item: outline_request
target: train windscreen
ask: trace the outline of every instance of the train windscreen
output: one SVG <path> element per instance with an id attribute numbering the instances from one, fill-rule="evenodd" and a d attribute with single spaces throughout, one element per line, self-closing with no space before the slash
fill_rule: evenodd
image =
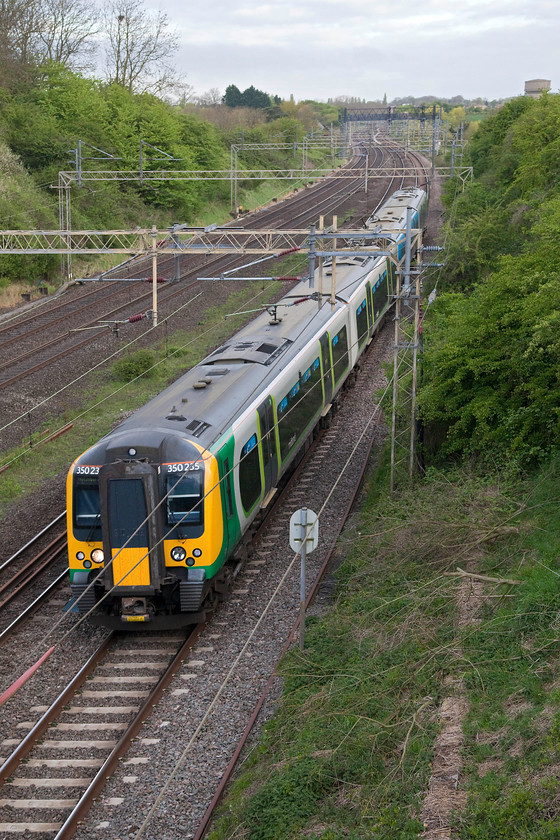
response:
<path id="1" fill-rule="evenodd" d="M 75 535 L 80 539 L 88 541 L 100 540 L 101 531 L 101 521 L 98 476 L 80 476 L 75 478 L 74 487 L 74 502 L 73 506 Z"/>
<path id="2" fill-rule="evenodd" d="M 199 471 L 183 475 L 179 477 L 175 474 L 166 476 L 166 488 L 167 500 L 166 504 L 167 526 L 173 526 L 178 525 L 182 528 L 192 526 L 200 526 L 203 522 L 204 476 L 203 469 Z"/>

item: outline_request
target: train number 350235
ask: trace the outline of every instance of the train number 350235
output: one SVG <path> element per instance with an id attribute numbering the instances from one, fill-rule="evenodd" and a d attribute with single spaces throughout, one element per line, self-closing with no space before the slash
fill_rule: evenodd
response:
<path id="1" fill-rule="evenodd" d="M 191 462 L 189 463 L 175 463 L 167 465 L 167 469 L 168 473 L 178 473 L 192 471 L 196 471 L 200 470 L 200 464 L 195 462 Z"/>

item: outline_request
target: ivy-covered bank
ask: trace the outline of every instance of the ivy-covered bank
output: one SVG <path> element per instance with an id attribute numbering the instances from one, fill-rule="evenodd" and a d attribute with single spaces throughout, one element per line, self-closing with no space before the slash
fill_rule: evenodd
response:
<path id="1" fill-rule="evenodd" d="M 475 457 L 500 468 L 520 469 L 544 462 L 560 445 L 560 252 L 557 246 L 560 223 L 560 95 L 547 95 L 538 100 L 523 98 L 514 100 L 480 125 L 468 147 L 476 178 L 450 207 L 454 184 L 450 185 L 445 264 L 438 287 L 438 296 L 425 321 L 423 378 L 419 405 L 427 431 L 430 458 Z"/>

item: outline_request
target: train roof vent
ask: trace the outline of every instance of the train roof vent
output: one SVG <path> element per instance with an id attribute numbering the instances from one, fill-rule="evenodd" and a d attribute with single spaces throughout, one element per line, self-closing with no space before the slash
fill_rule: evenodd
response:
<path id="1" fill-rule="evenodd" d="M 194 420 L 187 424 L 186 429 L 191 432 L 192 436 L 196 437 L 200 437 L 206 429 L 212 425 L 204 421 Z"/>
<path id="2" fill-rule="evenodd" d="M 226 344 L 218 348 L 210 354 L 211 356 L 223 353 L 230 345 Z"/>
<path id="3" fill-rule="evenodd" d="M 290 340 L 278 336 L 278 340 L 260 337 L 252 340 L 248 339 L 233 344 L 227 345 L 220 349 L 219 359 L 217 350 L 204 364 L 212 365 L 219 361 L 227 363 L 257 363 L 269 365 L 291 344 Z"/>
<path id="4" fill-rule="evenodd" d="M 166 417 L 167 420 L 181 421 L 185 421 L 187 419 L 184 415 L 177 411 L 176 406 L 173 406 L 170 412 Z"/>

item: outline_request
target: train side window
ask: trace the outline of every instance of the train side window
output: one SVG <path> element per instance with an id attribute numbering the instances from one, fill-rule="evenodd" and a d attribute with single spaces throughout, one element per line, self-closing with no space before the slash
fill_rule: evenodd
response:
<path id="1" fill-rule="evenodd" d="M 389 294 L 387 270 L 385 270 L 378 279 L 373 289 L 374 318 L 377 319 L 387 304 Z"/>
<path id="2" fill-rule="evenodd" d="M 247 513 L 252 509 L 260 496 L 262 491 L 262 484 L 260 466 L 259 449 L 257 443 L 257 435 L 254 433 L 242 448 L 239 466 L 239 480 L 241 500 L 244 509 Z"/>
<path id="3" fill-rule="evenodd" d="M 333 368 L 335 381 L 338 381 L 348 366 L 348 343 L 346 325 L 332 339 L 332 348 Z"/>
<path id="4" fill-rule="evenodd" d="M 323 393 L 321 385 L 321 370 L 318 356 L 306 371 L 302 372 L 299 379 L 284 398 L 279 402 L 277 410 L 279 435 L 281 456 L 284 461 L 297 440 L 311 423 L 323 404 Z"/>
<path id="5" fill-rule="evenodd" d="M 356 311 L 356 321 L 358 336 L 358 343 L 361 344 L 367 336 L 368 328 L 367 305 L 365 298 L 359 305 Z"/>

